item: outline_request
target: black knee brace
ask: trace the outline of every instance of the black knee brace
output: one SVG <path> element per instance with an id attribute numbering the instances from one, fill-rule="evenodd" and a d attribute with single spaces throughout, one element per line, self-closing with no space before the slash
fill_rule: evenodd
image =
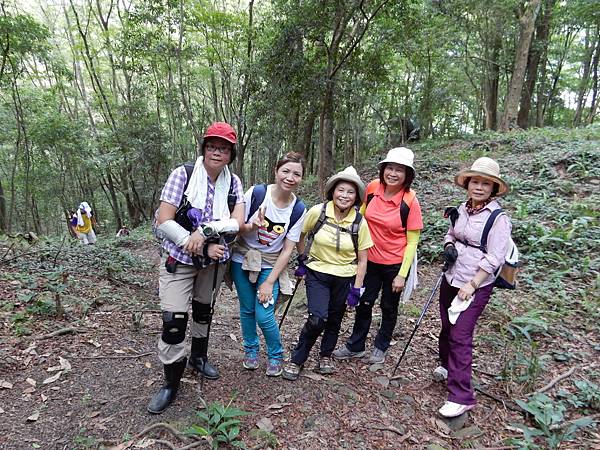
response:
<path id="1" fill-rule="evenodd" d="M 316 316 L 310 313 L 305 326 L 307 335 L 314 337 L 318 337 L 325 328 L 326 321 L 323 319 Z"/>
<path id="2" fill-rule="evenodd" d="M 195 323 L 203 324 L 207 324 L 211 322 L 212 318 L 212 314 L 211 305 L 198 302 L 199 301 L 192 301 L 192 318 Z"/>
<path id="3" fill-rule="evenodd" d="M 188 320 L 188 312 L 171 312 L 163 311 L 162 316 L 163 323 L 162 340 L 168 344 L 179 344 L 185 340 L 187 322 Z"/>

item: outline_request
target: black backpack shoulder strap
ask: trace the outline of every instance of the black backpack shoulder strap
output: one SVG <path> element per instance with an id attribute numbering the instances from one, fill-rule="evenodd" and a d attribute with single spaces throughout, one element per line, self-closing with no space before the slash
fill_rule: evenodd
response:
<path id="1" fill-rule="evenodd" d="M 230 183 L 227 200 L 228 207 L 230 214 L 234 210 L 237 200 L 237 196 L 234 190 L 234 176 L 232 172 Z"/>
<path id="2" fill-rule="evenodd" d="M 250 219 L 262 204 L 265 198 L 267 190 L 267 184 L 259 184 L 254 186 L 251 196 L 251 201 L 249 213 L 246 219 L 246 223 Z"/>
<path id="3" fill-rule="evenodd" d="M 186 191 L 192 174 L 195 166 L 195 162 L 188 162 L 183 164 L 183 166 L 185 170 L 187 178 L 186 179 L 183 189 L 184 194 L 183 195 L 180 203 L 180 207 L 185 203 L 187 199 L 185 195 L 185 191 Z"/>
<path id="4" fill-rule="evenodd" d="M 366 198 L 366 205 L 368 205 L 370 203 L 374 196 L 374 193 L 369 193 Z"/>
<path id="5" fill-rule="evenodd" d="M 402 228 L 403 227 L 406 231 L 408 218 L 410 211 L 410 206 L 402 199 L 400 207 L 400 214 Z"/>
<path id="6" fill-rule="evenodd" d="M 363 217 L 356 207 L 356 216 L 351 226 L 351 230 L 350 231 L 355 253 L 358 260 L 358 253 L 359 235 L 360 225 Z"/>
<path id="7" fill-rule="evenodd" d="M 487 242 L 489 233 L 497 217 L 505 211 L 500 208 L 493 211 L 492 212 L 485 223 L 480 242 L 480 249 L 483 253 L 487 253 Z"/>

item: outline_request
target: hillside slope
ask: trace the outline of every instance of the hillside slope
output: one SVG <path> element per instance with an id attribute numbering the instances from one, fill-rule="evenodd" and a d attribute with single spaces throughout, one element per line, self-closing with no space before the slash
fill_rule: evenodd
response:
<path id="1" fill-rule="evenodd" d="M 600 127 L 575 130 L 537 130 L 506 135 L 489 134 L 415 145 L 417 175 L 416 186 L 426 223 L 420 248 L 419 288 L 401 312 L 393 346 L 383 367 L 360 362 L 338 363 L 337 372 L 328 378 L 312 372 L 316 350 L 298 382 L 266 378 L 264 358 L 258 371 L 250 372 L 241 368 L 241 337 L 235 292 L 221 291 L 211 336 L 211 353 L 223 376 L 217 382 L 206 382 L 201 393 L 198 378 L 187 372 L 177 402 L 158 418 L 145 413 L 147 401 L 163 380 L 154 349 L 161 328 L 156 290 L 157 247 L 147 228 L 135 230 L 130 237 L 118 240 L 100 235 L 97 247 L 81 247 L 75 242 L 44 239 L 34 245 L 5 238 L 0 241 L 0 392 L 0 448 L 167 448 L 159 440 L 171 442 L 174 449 L 190 445 L 208 446 L 207 440 L 196 443 L 181 433 L 191 424 L 206 425 L 195 413 L 203 401 L 234 405 L 253 414 L 241 418 L 240 437 L 248 447 L 298 449 L 322 447 L 362 449 L 377 448 L 552 448 L 599 448 L 598 430 L 591 425 L 600 412 L 600 312 L 599 303 L 600 239 Z M 518 291 L 496 291 L 477 328 L 474 375 L 478 388 L 478 404 L 462 430 L 453 431 L 434 414 L 445 398 L 445 386 L 431 382 L 430 373 L 436 365 L 438 321 L 437 303 L 433 304 L 394 380 L 389 376 L 440 271 L 441 239 L 447 228 L 442 209 L 461 202 L 465 192 L 451 184 L 455 173 L 483 154 L 497 158 L 514 191 L 501 203 L 513 219 L 514 235 L 524 261 Z M 281 333 L 288 352 L 294 345 L 305 317 L 304 294 L 301 286 Z M 381 153 L 358 167 L 365 180 L 372 178 Z M 351 328 L 354 313 L 347 313 L 339 340 L 345 339 Z M 311 185 L 304 185 L 304 193 L 314 192 Z M 57 316 L 57 300 L 65 313 Z M 376 308 L 375 325 L 381 316 Z"/>

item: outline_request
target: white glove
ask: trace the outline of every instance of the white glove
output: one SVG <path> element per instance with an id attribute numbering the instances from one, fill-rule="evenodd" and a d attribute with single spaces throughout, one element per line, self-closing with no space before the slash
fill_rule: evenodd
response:
<path id="1" fill-rule="evenodd" d="M 180 225 L 174 220 L 167 220 L 159 225 L 157 229 L 157 235 L 161 238 L 166 238 L 176 244 L 177 246 L 182 247 L 187 243 L 190 237 L 190 233 L 184 228 Z"/>

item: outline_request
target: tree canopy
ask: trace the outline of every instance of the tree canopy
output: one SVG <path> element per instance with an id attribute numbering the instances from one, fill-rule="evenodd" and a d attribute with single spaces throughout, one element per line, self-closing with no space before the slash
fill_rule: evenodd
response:
<path id="1" fill-rule="evenodd" d="M 26 5 L 4 0 L 0 4 L 0 231 L 25 230 L 52 234 L 63 230 L 66 212 L 85 199 L 95 207 L 102 222 L 117 230 L 124 223 L 135 226 L 152 217 L 164 180 L 173 166 L 194 159 L 204 130 L 212 121 L 227 121 L 235 127 L 239 136 L 238 158 L 233 167 L 246 184 L 270 180 L 276 156 L 291 150 L 302 152 L 309 162 L 308 174 L 322 184 L 334 170 L 407 141 L 409 128 L 419 127 L 421 139 L 455 136 L 476 131 L 551 126 L 569 127 L 591 125 L 597 116 L 598 64 L 600 53 L 600 13 L 594 1 L 504 0 L 490 3 L 482 0 L 355 0 L 349 1 L 283 0 L 239 2 L 196 0 L 70 0 L 61 3 L 39 0 Z"/>

